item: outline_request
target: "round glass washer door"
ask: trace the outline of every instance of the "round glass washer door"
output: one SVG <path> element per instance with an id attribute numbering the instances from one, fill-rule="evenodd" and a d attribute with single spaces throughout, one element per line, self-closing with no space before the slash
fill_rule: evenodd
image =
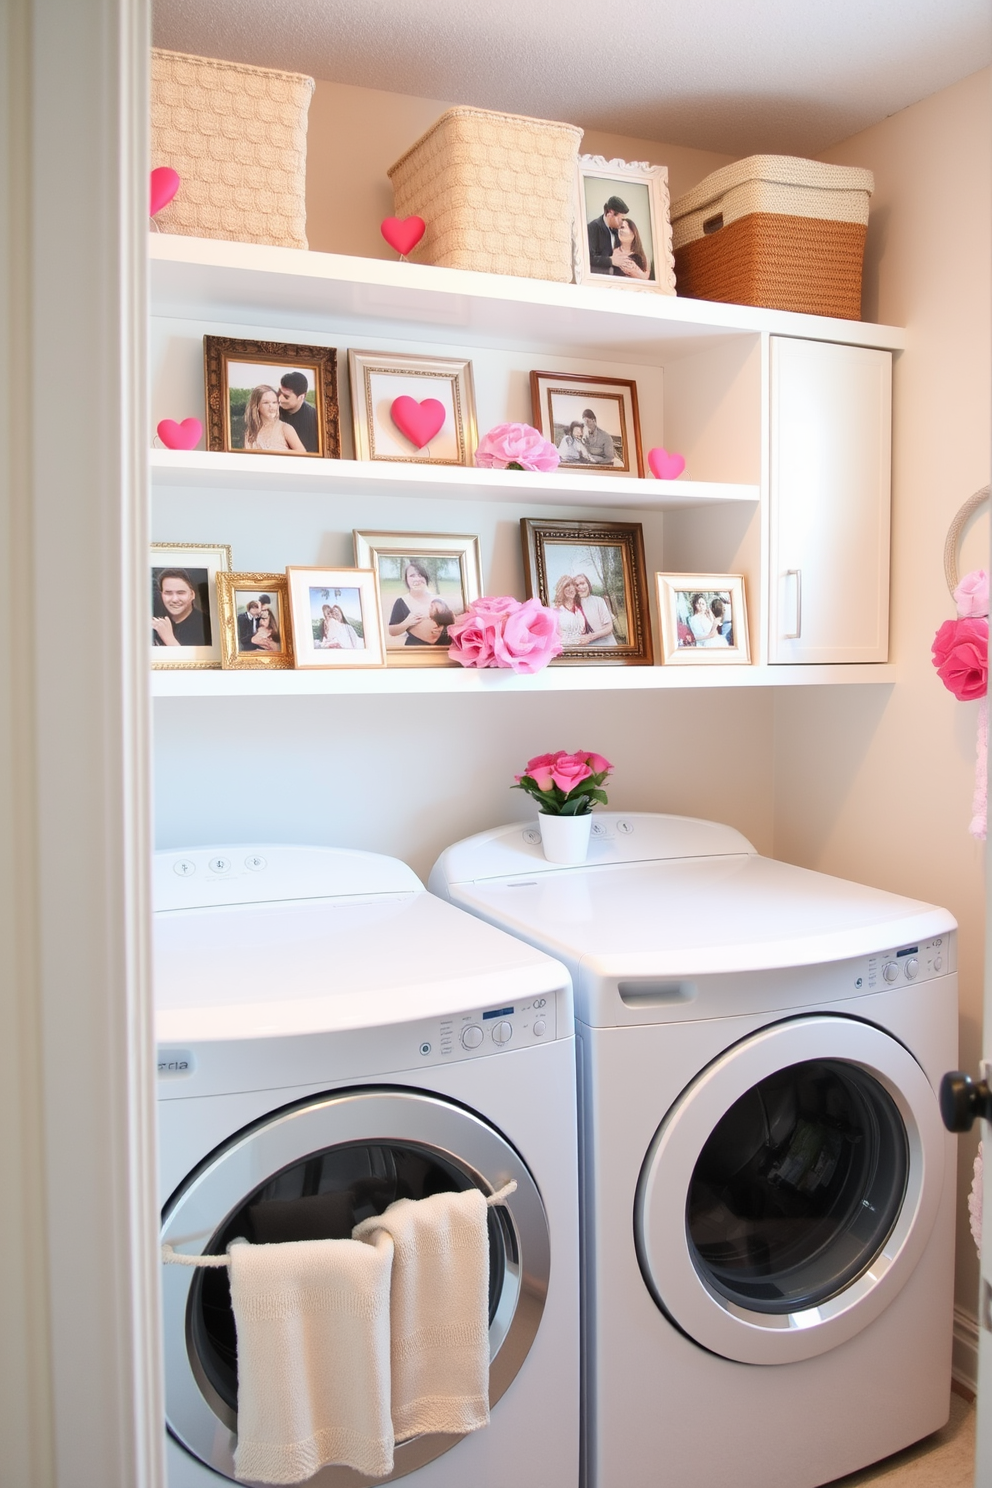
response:
<path id="1" fill-rule="evenodd" d="M 662 1121 L 642 1165 L 635 1205 L 635 1238 L 642 1274 L 659 1307 L 691 1338 L 714 1353 L 744 1363 L 777 1364 L 813 1357 L 843 1343 L 881 1314 L 910 1276 L 931 1234 L 943 1182 L 945 1141 L 934 1092 L 917 1061 L 892 1036 L 854 1019 L 822 1016 L 796 1019 L 770 1026 L 728 1050 L 693 1081 Z"/>
<path id="2" fill-rule="evenodd" d="M 546 1215 L 536 1184 L 517 1151 L 493 1128 L 472 1112 L 422 1092 L 393 1087 L 345 1090 L 288 1106 L 241 1132 L 208 1157 L 171 1198 L 164 1209 L 161 1239 L 186 1255 L 221 1254 L 238 1235 L 257 1243 L 350 1236 L 354 1224 L 400 1197 L 420 1198 L 439 1191 L 461 1191 L 473 1185 L 488 1194 L 514 1179 L 518 1187 L 505 1204 L 489 1209 L 490 1273 L 490 1405 L 495 1405 L 520 1369 L 541 1323 L 550 1272 L 550 1239 Z M 236 1337 L 226 1268 L 162 1267 L 168 1432 L 191 1454 L 223 1477 L 236 1482 L 237 1380 Z M 361 1488 L 398 1479 L 456 1446 L 461 1437 L 434 1435 L 398 1442 L 391 1477 L 370 1479 L 346 1467 L 327 1467 L 307 1481 L 315 1488 Z"/>

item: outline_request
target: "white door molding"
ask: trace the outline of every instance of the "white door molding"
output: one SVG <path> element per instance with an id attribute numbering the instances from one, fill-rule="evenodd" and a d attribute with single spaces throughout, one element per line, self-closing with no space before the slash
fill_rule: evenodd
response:
<path id="1" fill-rule="evenodd" d="M 0 1089 L 0 1251 L 0 1478 L 21 1488 L 158 1488 L 163 1483 L 154 1134 L 154 1072 L 148 944 L 150 797 L 148 779 L 146 277 L 149 16 L 146 0 L 9 0 L 1 13 L 0 376 L 6 433 L 1 441 L 0 578 L 6 634 L 0 682 L 0 1041 L 6 1055 Z"/>

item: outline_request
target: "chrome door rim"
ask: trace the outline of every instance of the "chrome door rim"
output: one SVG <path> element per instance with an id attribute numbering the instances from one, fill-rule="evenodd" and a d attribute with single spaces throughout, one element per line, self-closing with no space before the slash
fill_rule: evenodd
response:
<path id="1" fill-rule="evenodd" d="M 550 1274 L 550 1238 L 546 1214 L 536 1183 L 519 1154 L 499 1132 L 471 1111 L 424 1092 L 402 1088 L 376 1087 L 332 1092 L 280 1110 L 234 1136 L 204 1162 L 169 1201 L 163 1215 L 161 1239 L 183 1254 L 208 1254 L 214 1237 L 257 1187 L 314 1152 L 349 1143 L 390 1143 L 421 1148 L 454 1166 L 486 1194 L 514 1180 L 518 1188 L 496 1212 L 504 1237 L 504 1281 L 490 1329 L 490 1405 L 494 1407 L 519 1371 L 541 1323 Z M 197 1272 L 186 1266 L 168 1266 L 163 1273 L 163 1323 L 165 1343 L 167 1425 L 171 1434 L 190 1454 L 233 1482 L 235 1478 L 236 1417 L 208 1383 L 188 1334 L 189 1293 Z M 367 1478 L 347 1467 L 329 1466 L 309 1480 L 314 1488 L 357 1488 L 394 1481 L 453 1448 L 462 1437 L 423 1436 L 396 1445 L 394 1472 L 387 1478 Z"/>
<path id="2" fill-rule="evenodd" d="M 634 1218 L 635 1241 L 642 1275 L 658 1306 L 692 1339 L 713 1352 L 738 1362 L 761 1364 L 792 1363 L 824 1353 L 851 1338 L 882 1313 L 909 1279 L 928 1242 L 937 1213 L 944 1176 L 944 1139 L 935 1095 L 922 1068 L 901 1043 L 874 1026 L 854 1019 L 824 1015 L 790 1020 L 769 1026 L 732 1047 L 698 1075 L 667 1114 L 648 1149 L 638 1182 Z M 910 1164 L 902 1206 L 884 1246 L 866 1270 L 834 1297 L 802 1311 L 775 1315 L 748 1309 L 722 1295 L 701 1275 L 694 1262 L 686 1223 L 686 1196 L 703 1145 L 727 1109 L 771 1073 L 811 1060 L 852 1065 L 875 1079 L 893 1100 L 905 1125 Z"/>

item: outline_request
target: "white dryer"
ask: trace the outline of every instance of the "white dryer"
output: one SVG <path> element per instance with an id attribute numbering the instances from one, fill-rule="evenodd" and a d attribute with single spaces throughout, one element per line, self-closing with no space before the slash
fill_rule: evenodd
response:
<path id="1" fill-rule="evenodd" d="M 321 848 L 239 846 L 158 853 L 155 865 L 155 971 L 163 1241 L 188 1254 L 219 1254 L 237 1234 L 258 1242 L 348 1236 L 354 1223 L 399 1198 L 476 1186 L 489 1193 L 512 1179 L 518 1186 L 505 1205 L 490 1210 L 491 1424 L 465 1437 L 425 1436 L 398 1445 L 392 1479 L 367 1479 L 349 1468 L 329 1467 L 310 1480 L 314 1488 L 355 1488 L 409 1476 L 410 1488 L 507 1488 L 574 1488 L 578 1472 L 578 1235 L 573 1023 L 569 978 L 561 964 L 435 899 L 403 863 L 377 855 Z M 209 1488 L 233 1478 L 238 1406 L 235 1337 L 226 1270 L 163 1266 L 169 1488 Z"/>
<path id="2" fill-rule="evenodd" d="M 713 1488 L 812 1488 L 881 1458 L 943 1425 L 949 1412 L 955 1175 L 953 1140 L 941 1126 L 936 1091 L 942 1074 L 955 1066 L 957 1039 L 955 921 L 942 909 L 760 857 L 740 833 L 719 824 L 661 815 L 597 813 L 588 863 L 575 869 L 545 862 L 533 821 L 484 833 L 447 849 L 430 875 L 432 890 L 562 959 L 573 975 L 578 1040 L 583 1233 L 584 1479 L 593 1488 Z"/>

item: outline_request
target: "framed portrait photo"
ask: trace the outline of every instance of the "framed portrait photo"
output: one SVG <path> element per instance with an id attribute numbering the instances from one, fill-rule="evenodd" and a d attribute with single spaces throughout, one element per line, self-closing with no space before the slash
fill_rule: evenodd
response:
<path id="1" fill-rule="evenodd" d="M 354 531 L 355 561 L 359 568 L 371 568 L 377 573 L 387 665 L 405 667 L 450 665 L 448 626 L 468 609 L 469 602 L 481 596 L 482 588 L 479 540 L 476 536 L 441 534 L 369 532 Z"/>
<path id="2" fill-rule="evenodd" d="M 578 159 L 576 281 L 635 291 L 649 291 L 672 295 L 676 293 L 667 167 L 582 154 Z"/>
<path id="3" fill-rule="evenodd" d="M 218 576 L 231 570 L 231 545 L 169 544 L 151 544 L 151 666 L 162 669 L 204 669 L 221 667 L 221 651 L 217 585 Z"/>
<path id="4" fill-rule="evenodd" d="M 706 665 L 750 662 L 744 580 L 742 575 L 712 575 L 657 573 L 656 577 L 663 659 L 665 665 Z"/>
<path id="5" fill-rule="evenodd" d="M 524 518 L 520 521 L 527 592 L 555 610 L 564 651 L 552 664 L 652 664 L 652 647 L 641 523 L 621 522 L 547 521 Z"/>
<path id="6" fill-rule="evenodd" d="M 357 668 L 382 667 L 386 665 L 376 573 L 371 569 L 304 567 L 291 567 L 286 570 L 295 665 L 296 669 Z"/>
<path id="7" fill-rule="evenodd" d="M 288 588 L 285 574 L 220 572 L 217 577 L 218 606 L 220 623 L 221 661 L 224 669 L 288 669 L 294 664 L 288 608 Z"/>
<path id="8" fill-rule="evenodd" d="M 582 374 L 569 374 L 532 371 L 530 377 L 533 422 L 545 438 L 555 444 L 561 460 L 558 470 L 638 477 L 644 475 L 636 383 L 631 380 Z"/>
<path id="9" fill-rule="evenodd" d="M 335 348 L 242 340 L 205 335 L 204 350 L 208 451 L 340 458 L 340 431 Z"/>
<path id="10" fill-rule="evenodd" d="M 478 442 L 471 360 L 439 358 L 348 350 L 356 458 L 361 460 L 453 466 L 472 466 Z"/>

